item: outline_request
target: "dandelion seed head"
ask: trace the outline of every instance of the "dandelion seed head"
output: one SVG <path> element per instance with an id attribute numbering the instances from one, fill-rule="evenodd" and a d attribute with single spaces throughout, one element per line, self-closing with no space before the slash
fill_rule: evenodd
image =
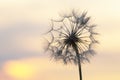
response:
<path id="1" fill-rule="evenodd" d="M 51 54 L 54 59 L 57 60 L 62 60 L 65 64 L 70 63 L 72 63 L 77 64 L 78 62 L 78 58 L 76 54 L 75 48 L 77 48 L 79 54 L 79 58 L 81 62 L 82 63 L 87 62 L 85 61 L 89 62 L 89 57 L 94 55 L 95 53 L 93 48 L 92 50 L 92 45 L 99 42 L 95 39 L 95 37 L 94 36 L 98 34 L 93 30 L 95 26 L 96 25 L 91 25 L 88 23 L 90 19 L 91 18 L 86 16 L 87 12 L 84 12 L 80 15 L 79 16 L 76 12 L 72 11 L 71 15 L 64 15 L 66 16 L 61 19 L 63 20 L 52 20 L 52 28 L 47 34 L 51 33 L 51 38 L 52 38 L 50 42 L 49 41 L 48 51 L 51 51 L 52 54 Z M 69 17 L 66 17 L 67 16 Z"/>

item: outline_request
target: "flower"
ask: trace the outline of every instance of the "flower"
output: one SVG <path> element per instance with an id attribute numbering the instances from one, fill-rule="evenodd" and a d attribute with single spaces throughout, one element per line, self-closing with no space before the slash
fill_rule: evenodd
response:
<path id="1" fill-rule="evenodd" d="M 49 39 L 51 38 L 50 42 L 48 39 L 49 46 L 48 44 L 47 50 L 50 51 L 50 52 L 52 56 L 55 60 L 62 60 L 66 65 L 68 62 L 72 63 L 72 62 L 76 64 L 78 64 L 78 60 L 83 63 L 84 61 L 88 61 L 89 63 L 89 57 L 94 55 L 95 53 L 94 49 L 92 47 L 95 43 L 99 43 L 98 42 L 95 38 L 95 35 L 99 34 L 95 32 L 94 31 L 94 27 L 95 29 L 96 25 L 92 25 L 89 23 L 90 17 L 88 17 L 86 16 L 87 12 L 84 12 L 80 15 L 79 15 L 73 10 L 71 14 L 72 15 L 62 16 L 64 17 L 60 20 L 51 20 L 52 24 L 52 26 L 51 30 L 47 33 L 51 35 L 51 37 Z M 78 52 L 78 55 L 75 53 Z"/>

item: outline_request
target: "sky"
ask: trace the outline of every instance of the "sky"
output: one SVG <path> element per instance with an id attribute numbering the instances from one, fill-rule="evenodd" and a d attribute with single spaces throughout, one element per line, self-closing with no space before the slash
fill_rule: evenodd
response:
<path id="1" fill-rule="evenodd" d="M 95 49 L 97 53 L 93 58 L 92 56 L 90 63 L 88 63 L 82 64 L 82 66 L 83 80 L 120 80 L 120 47 L 120 36 L 119 38 L 120 32 L 120 4 L 119 6 L 120 1 L 118 0 L 0 0 L 0 80 L 57 80 L 77 80 L 79 79 L 78 74 L 78 70 L 77 66 L 72 64 L 66 65 L 60 62 L 55 62 L 54 60 L 50 60 L 49 54 L 44 53 L 44 49 L 47 45 L 46 46 L 46 42 L 43 38 L 43 35 L 46 31 L 50 29 L 50 20 L 53 19 L 57 19 L 59 16 L 59 14 L 68 13 L 71 9 L 75 9 L 80 11 L 78 12 L 88 11 L 88 16 L 91 16 L 91 23 L 93 23 L 97 24 L 97 26 L 96 31 L 100 34 L 98 38 L 100 44 L 98 44 L 95 48 Z"/>

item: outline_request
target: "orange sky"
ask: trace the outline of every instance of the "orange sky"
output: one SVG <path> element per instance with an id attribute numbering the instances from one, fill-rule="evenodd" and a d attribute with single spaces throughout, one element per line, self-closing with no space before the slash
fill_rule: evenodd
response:
<path id="1" fill-rule="evenodd" d="M 119 0 L 98 0 L 100 1 L 92 0 L 1 0 L 0 3 L 0 57 L 0 80 L 57 80 L 78 80 L 78 71 L 77 66 L 73 65 L 64 66 L 62 63 L 58 62 L 50 61 L 50 58 L 47 56 L 45 56 L 49 54 L 44 54 L 43 49 L 46 45 L 45 46 L 45 42 L 42 38 L 42 34 L 48 30 L 50 25 L 50 19 L 53 18 L 55 19 L 58 18 L 58 15 L 64 13 L 68 12 L 72 9 L 74 8 L 79 10 L 80 11 L 88 11 L 88 16 L 91 16 L 92 18 L 91 22 L 97 24 L 97 29 L 96 29 L 100 34 L 98 38 L 100 43 L 96 48 L 97 54 L 92 58 L 91 59 L 91 64 L 87 63 L 82 65 L 83 75 L 83 80 L 120 80 L 119 73 L 120 75 L 120 68 L 119 70 L 120 64 L 120 41 L 120 36 L 119 38 L 120 30 L 120 9 Z"/>

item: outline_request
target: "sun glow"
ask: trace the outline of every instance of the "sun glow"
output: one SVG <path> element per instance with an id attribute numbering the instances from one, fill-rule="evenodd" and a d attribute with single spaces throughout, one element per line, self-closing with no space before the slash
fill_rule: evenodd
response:
<path id="1" fill-rule="evenodd" d="M 30 78 L 30 75 L 31 77 L 34 73 L 33 68 L 34 70 L 34 67 L 30 65 L 17 61 L 9 61 L 11 62 L 7 62 L 5 65 L 5 66 L 4 70 L 7 75 L 16 79 L 26 79 Z"/>

